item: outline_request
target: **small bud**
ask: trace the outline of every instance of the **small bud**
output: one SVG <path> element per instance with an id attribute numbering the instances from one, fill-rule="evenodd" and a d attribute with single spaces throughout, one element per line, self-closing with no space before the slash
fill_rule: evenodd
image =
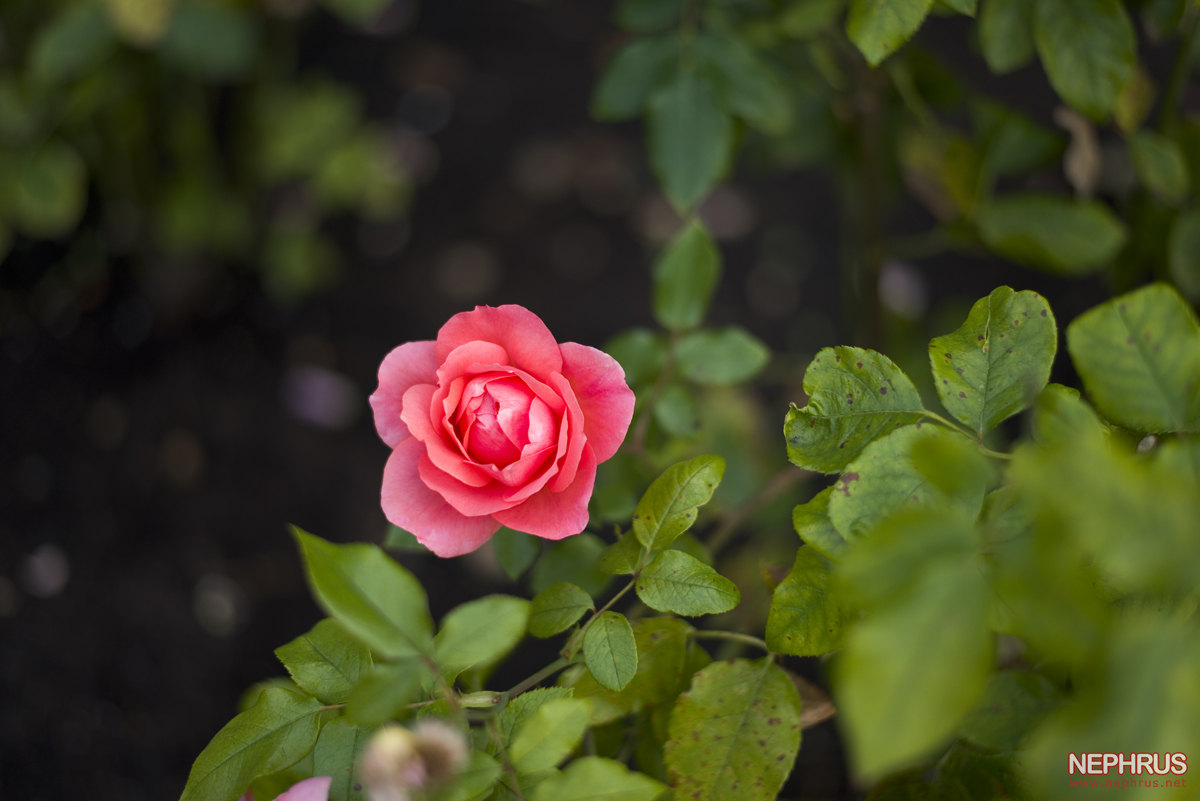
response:
<path id="1" fill-rule="evenodd" d="M 416 747 L 416 739 L 412 733 L 399 725 L 387 725 L 378 730 L 372 738 L 361 760 L 360 773 L 371 801 L 409 801 L 408 789 L 423 787 L 427 775 L 425 765 Z"/>
<path id="2" fill-rule="evenodd" d="M 418 723 L 412 732 L 416 739 L 415 746 L 424 764 L 429 780 L 438 781 L 452 777 L 461 770 L 468 757 L 468 743 L 462 733 L 436 718 L 429 718 Z"/>

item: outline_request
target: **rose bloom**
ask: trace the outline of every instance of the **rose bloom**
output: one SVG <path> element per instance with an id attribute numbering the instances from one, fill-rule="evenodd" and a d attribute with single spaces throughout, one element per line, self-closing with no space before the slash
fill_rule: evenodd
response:
<path id="1" fill-rule="evenodd" d="M 610 458 L 622 443 L 633 414 L 635 399 L 616 360 L 597 349 L 574 343 L 558 343 L 539 317 L 519 305 L 505 305 L 456 314 L 440 329 L 436 341 L 407 342 L 389 353 L 379 369 L 379 387 L 370 399 L 379 436 L 394 450 L 384 470 L 381 505 L 389 521 L 408 531 L 434 553 L 445 558 L 474 551 L 503 525 L 554 541 L 581 532 L 588 522 L 587 506 L 593 488 L 597 464 Z"/>

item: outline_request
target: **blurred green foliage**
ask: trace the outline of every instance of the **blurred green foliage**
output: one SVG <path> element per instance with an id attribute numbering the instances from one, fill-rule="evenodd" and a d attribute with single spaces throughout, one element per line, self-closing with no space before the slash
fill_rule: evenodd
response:
<path id="1" fill-rule="evenodd" d="M 69 240 L 83 226 L 101 229 L 107 256 L 129 256 L 151 271 L 167 259 L 213 257 L 257 269 L 268 292 L 282 303 L 321 289 L 335 276 L 338 253 L 321 229 L 323 219 L 346 211 L 387 220 L 403 214 L 412 188 L 388 131 L 366 120 L 356 91 L 315 74 L 298 75 L 295 54 L 300 28 L 294 16 L 305 4 L 217 0 L 11 0 L 0 7 L 0 257 L 17 235 L 40 240 Z M 385 0 L 326 0 L 325 7 L 348 23 L 362 23 L 380 12 Z"/>

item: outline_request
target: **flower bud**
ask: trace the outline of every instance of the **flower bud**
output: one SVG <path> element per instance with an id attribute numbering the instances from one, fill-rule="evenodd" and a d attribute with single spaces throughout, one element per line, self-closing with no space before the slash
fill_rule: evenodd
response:
<path id="1" fill-rule="evenodd" d="M 387 725 L 378 730 L 372 738 L 361 759 L 360 773 L 371 801 L 409 801 L 408 789 L 423 787 L 427 775 L 425 765 L 416 747 L 416 737 L 406 729 L 397 725 Z"/>
<path id="2" fill-rule="evenodd" d="M 424 765 L 428 778 L 432 781 L 440 781 L 456 775 L 465 764 L 468 756 L 468 744 L 464 735 L 458 730 L 435 718 L 431 718 L 420 721 L 414 728 L 415 747 Z"/>

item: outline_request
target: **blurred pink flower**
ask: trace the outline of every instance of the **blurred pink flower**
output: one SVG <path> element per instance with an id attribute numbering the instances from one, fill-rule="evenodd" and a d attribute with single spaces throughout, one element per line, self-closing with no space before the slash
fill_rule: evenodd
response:
<path id="1" fill-rule="evenodd" d="M 328 801 L 329 788 L 332 782 L 332 777 L 314 777 L 302 781 L 292 786 L 288 791 L 277 797 L 275 801 Z M 255 801 L 255 797 L 249 788 L 239 801 Z"/>

